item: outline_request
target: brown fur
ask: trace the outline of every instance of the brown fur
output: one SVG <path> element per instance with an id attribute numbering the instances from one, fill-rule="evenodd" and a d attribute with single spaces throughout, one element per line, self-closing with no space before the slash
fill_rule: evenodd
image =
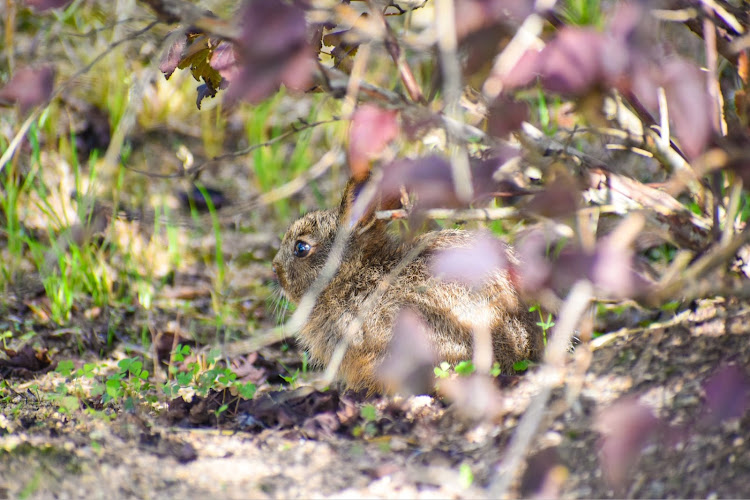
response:
<path id="1" fill-rule="evenodd" d="M 542 333 L 533 316 L 521 302 L 505 271 L 497 271 L 480 290 L 473 290 L 461 284 L 442 281 L 432 276 L 429 269 L 430 258 L 436 250 L 470 245 L 473 237 L 471 233 L 457 230 L 443 230 L 426 234 L 407 244 L 387 232 L 385 223 L 370 218 L 356 228 L 347 244 L 342 263 L 333 279 L 320 295 L 309 319 L 299 333 L 301 342 L 316 363 L 327 365 L 351 322 L 363 312 L 364 324 L 349 346 L 339 371 L 340 378 L 352 389 L 384 390 L 376 373 L 386 354 L 397 315 L 405 306 L 417 311 L 431 329 L 430 338 L 438 359 L 454 363 L 472 358 L 473 330 L 480 321 L 488 321 L 491 326 L 495 357 L 504 372 L 511 373 L 513 364 L 522 359 L 539 360 L 543 349 Z M 325 263 L 338 229 L 352 201 L 353 183 L 349 184 L 340 209 L 310 212 L 290 226 L 273 261 L 279 281 L 287 297 L 293 302 L 298 302 L 314 281 Z M 409 251 L 418 244 L 426 244 L 425 250 L 403 270 L 370 311 L 362 311 L 363 303 Z M 313 247 L 307 257 L 299 258 L 293 254 L 295 243 L 301 239 Z M 515 259 L 508 251 L 509 260 Z"/>

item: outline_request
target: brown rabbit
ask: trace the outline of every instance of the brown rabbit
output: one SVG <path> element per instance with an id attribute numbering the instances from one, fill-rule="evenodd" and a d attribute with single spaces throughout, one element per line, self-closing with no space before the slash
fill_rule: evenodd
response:
<path id="1" fill-rule="evenodd" d="M 436 359 L 453 363 L 472 358 L 473 333 L 481 306 L 491 314 L 484 314 L 492 335 L 494 357 L 505 373 L 513 373 L 513 363 L 524 359 L 539 360 L 543 349 L 542 333 L 533 316 L 522 303 L 505 270 L 496 270 L 479 290 L 456 282 L 443 281 L 432 274 L 430 264 L 437 251 L 471 245 L 475 237 L 468 231 L 444 230 L 427 233 L 407 243 L 386 231 L 386 222 L 374 219 L 374 209 L 359 220 L 347 242 L 340 267 L 318 298 L 308 320 L 299 333 L 300 342 L 308 350 L 313 362 L 328 366 L 337 347 L 346 336 L 349 325 L 362 313 L 362 327 L 351 339 L 337 374 L 349 388 L 356 390 L 381 391 L 385 389 L 376 372 L 386 356 L 398 313 L 405 307 L 417 312 L 429 328 L 428 334 Z M 347 219 L 359 185 L 350 180 L 339 208 L 308 213 L 290 226 L 273 261 L 273 266 L 283 291 L 290 301 L 297 303 L 317 278 L 328 257 L 340 226 Z M 402 270 L 375 302 L 367 305 L 371 310 L 362 312 L 364 304 L 381 283 L 412 249 L 418 246 L 425 248 Z M 516 260 L 511 252 L 506 250 L 507 261 Z"/>

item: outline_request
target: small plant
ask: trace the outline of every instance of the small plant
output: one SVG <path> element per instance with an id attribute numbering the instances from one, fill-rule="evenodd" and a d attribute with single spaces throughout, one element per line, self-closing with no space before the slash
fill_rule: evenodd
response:
<path id="1" fill-rule="evenodd" d="M 296 369 L 293 374 L 290 369 L 279 360 L 279 364 L 286 370 L 289 375 L 279 375 L 288 385 L 294 386 L 297 382 L 301 374 L 304 378 L 308 371 L 309 356 L 307 352 L 303 352 L 302 357 L 302 365 L 301 369 Z"/>
<path id="2" fill-rule="evenodd" d="M 77 370 L 71 360 L 60 361 L 55 371 L 66 378 L 70 378 L 72 383 L 62 383 L 57 386 L 54 393 L 49 396 L 58 405 L 60 412 L 69 413 L 80 408 L 81 404 L 89 406 L 86 402 L 92 398 L 101 397 L 101 403 L 107 405 L 117 404 L 122 402 L 127 410 L 133 410 L 138 402 L 155 403 L 156 399 L 153 393 L 153 386 L 149 383 L 150 372 L 143 368 L 143 362 L 136 357 L 121 359 L 117 364 L 117 371 L 103 379 L 101 373 L 103 367 L 90 363 L 85 364 Z M 81 378 L 87 379 L 95 383 L 82 384 L 77 381 Z M 98 413 L 89 407 L 85 409 Z"/>
<path id="3" fill-rule="evenodd" d="M 450 370 L 451 366 L 450 363 L 444 361 L 438 366 L 434 368 L 434 373 L 437 378 L 442 379 L 450 377 Z"/>
<path id="4" fill-rule="evenodd" d="M 454 368 L 455 373 L 462 376 L 466 376 L 470 375 L 476 371 L 476 369 L 472 361 L 466 360 L 458 363 Z"/>
<path id="5" fill-rule="evenodd" d="M 377 432 L 376 422 L 377 418 L 377 410 L 372 404 L 366 404 L 360 408 L 360 415 L 364 421 L 363 423 L 358 425 L 353 429 L 352 434 L 356 437 L 364 436 L 365 437 L 373 437 Z"/>
<path id="6" fill-rule="evenodd" d="M 168 370 L 171 379 L 161 387 L 168 398 L 175 398 L 184 390 L 189 390 L 200 396 L 206 396 L 210 390 L 220 391 L 228 388 L 231 393 L 245 399 L 252 399 L 257 389 L 256 385 L 250 382 L 244 383 L 236 380 L 237 376 L 231 369 L 218 363 L 220 351 L 213 349 L 206 355 L 197 357 L 196 361 L 189 362 L 183 371 L 171 363 Z M 179 344 L 172 355 L 172 362 L 183 363 L 191 354 L 190 346 Z"/>
<path id="7" fill-rule="evenodd" d="M 151 384 L 148 382 L 149 372 L 143 369 L 143 365 L 141 361 L 136 358 L 126 358 L 118 362 L 119 371 L 116 373 L 107 377 L 105 384 L 105 393 L 102 400 L 104 404 L 111 401 L 117 402 L 124 397 L 125 408 L 129 410 L 135 409 L 135 399 L 145 397 L 153 403 L 154 399 L 148 397 L 147 393 L 151 388 Z"/>
<path id="8" fill-rule="evenodd" d="M 469 464 L 465 463 L 462 463 L 459 468 L 459 480 L 462 488 L 467 489 L 472 485 L 474 481 L 474 477 L 473 472 Z"/>
<path id="9" fill-rule="evenodd" d="M 449 363 L 444 361 L 438 366 L 434 368 L 434 373 L 437 378 L 441 379 L 448 378 L 452 372 L 460 376 L 468 376 L 474 373 L 476 370 L 474 363 L 470 360 L 465 360 L 458 363 L 453 368 Z M 497 374 L 500 373 L 499 363 L 494 363 L 491 374 L 497 369 Z"/>
<path id="10" fill-rule="evenodd" d="M 523 372 L 527 370 L 531 364 L 531 361 L 525 359 L 517 362 L 513 364 L 513 369 L 517 372 Z"/>
<path id="11" fill-rule="evenodd" d="M 552 314 L 550 312 L 546 320 L 545 319 L 542 311 L 540 305 L 535 305 L 529 308 L 530 312 L 538 311 L 540 321 L 535 323 L 543 329 L 543 335 L 545 344 L 547 343 L 547 339 L 548 331 L 555 325 Z"/>
<path id="12" fill-rule="evenodd" d="M 0 335 L 0 339 L 2 340 L 3 348 L 6 349 L 8 348 L 7 342 L 8 340 L 13 338 L 13 334 L 11 330 L 7 330 L 1 334 Z"/>

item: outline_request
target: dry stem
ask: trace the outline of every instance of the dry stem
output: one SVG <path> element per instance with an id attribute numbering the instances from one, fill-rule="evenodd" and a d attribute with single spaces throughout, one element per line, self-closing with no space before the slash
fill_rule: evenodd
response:
<path id="1" fill-rule="evenodd" d="M 521 466 L 543 417 L 545 409 L 553 388 L 561 384 L 565 363 L 566 354 L 576 327 L 587 310 L 593 297 L 593 287 L 590 282 L 583 280 L 575 284 L 562 308 L 550 342 L 547 347 L 544 362 L 539 371 L 542 384 L 540 391 L 531 402 L 519 423 L 498 470 L 498 474 L 489 486 L 490 498 L 505 498 L 509 489 Z"/>

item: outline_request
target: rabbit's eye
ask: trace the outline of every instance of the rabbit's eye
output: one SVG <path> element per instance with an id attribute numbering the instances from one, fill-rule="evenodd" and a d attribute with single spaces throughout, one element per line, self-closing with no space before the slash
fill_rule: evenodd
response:
<path id="1" fill-rule="evenodd" d="M 295 242 L 294 248 L 294 252 L 293 252 L 295 256 L 300 258 L 305 257 L 309 254 L 311 248 L 310 244 L 300 240 Z"/>

